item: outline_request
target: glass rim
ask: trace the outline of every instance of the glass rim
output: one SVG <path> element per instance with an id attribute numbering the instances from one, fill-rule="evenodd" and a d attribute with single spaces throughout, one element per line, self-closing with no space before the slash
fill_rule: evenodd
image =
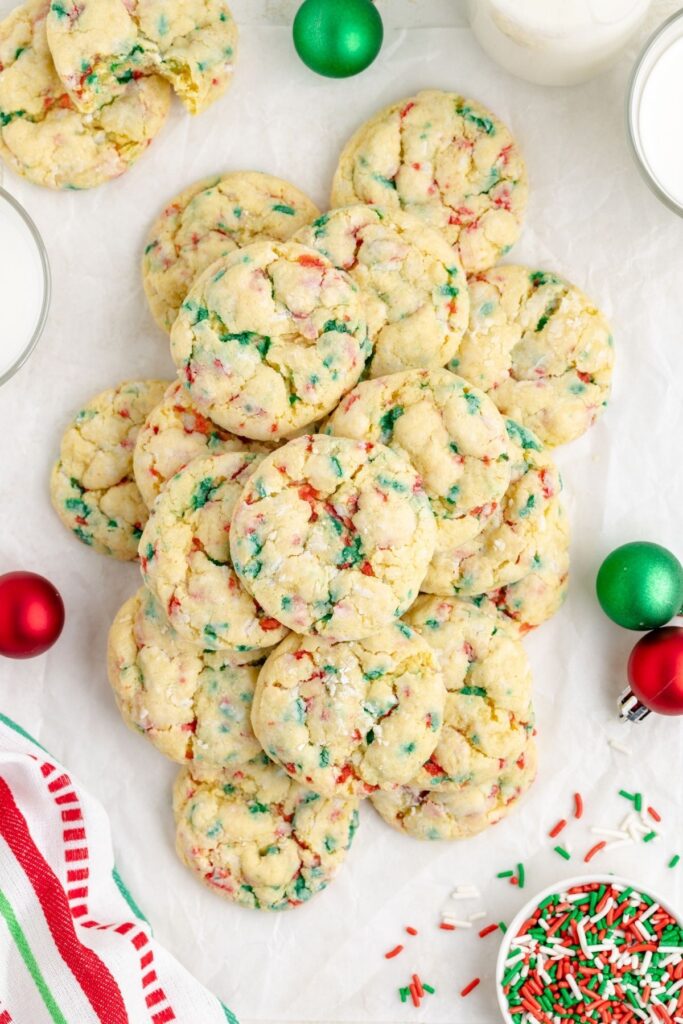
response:
<path id="1" fill-rule="evenodd" d="M 638 111 L 644 83 L 642 79 L 646 70 L 652 70 L 646 66 L 648 61 L 661 38 L 669 32 L 674 24 L 681 21 L 683 25 L 683 7 L 665 19 L 648 38 L 639 53 L 630 75 L 626 98 L 626 119 L 627 137 L 630 150 L 640 174 L 650 189 L 662 203 L 679 216 L 683 217 L 683 202 L 677 202 L 659 183 L 651 170 L 642 147 L 639 124 Z"/>
<path id="2" fill-rule="evenodd" d="M 35 348 L 43 332 L 47 319 L 51 296 L 51 274 L 49 261 L 46 248 L 42 237 L 35 223 L 23 206 L 13 195 L 0 185 L 0 202 L 5 201 L 17 212 L 28 228 L 37 249 L 42 269 L 43 283 L 43 291 L 41 307 L 37 321 L 32 334 L 27 344 L 16 359 L 0 376 L 0 387 L 13 377 L 24 364 Z"/>

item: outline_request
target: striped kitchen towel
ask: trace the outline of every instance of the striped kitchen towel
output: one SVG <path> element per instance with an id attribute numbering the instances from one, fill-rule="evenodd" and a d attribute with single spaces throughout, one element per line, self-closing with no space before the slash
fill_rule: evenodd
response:
<path id="1" fill-rule="evenodd" d="M 67 771 L 21 728 L 0 713 L 0 1024 L 168 1024 L 237 1024 L 235 1017 L 154 940 L 150 927 L 114 869 L 109 821 L 102 807 L 72 779 Z"/>

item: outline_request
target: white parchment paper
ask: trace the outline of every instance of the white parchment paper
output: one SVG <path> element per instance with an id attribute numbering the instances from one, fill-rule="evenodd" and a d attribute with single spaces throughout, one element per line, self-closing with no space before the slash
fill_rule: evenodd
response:
<path id="1" fill-rule="evenodd" d="M 614 545 L 643 537 L 683 551 L 680 523 L 683 506 L 683 222 L 658 203 L 643 184 L 629 154 L 624 129 L 624 96 L 631 58 L 590 84 L 567 90 L 537 88 L 507 76 L 485 57 L 464 25 L 461 6 L 444 0 L 384 0 L 387 40 L 381 57 L 365 75 L 346 81 L 326 81 L 307 71 L 292 50 L 289 25 L 295 2 L 244 0 L 233 5 L 242 27 L 238 71 L 230 94 L 194 121 L 176 105 L 166 130 L 129 174 L 93 192 L 55 194 L 35 188 L 6 172 L 3 183 L 25 204 L 45 237 L 53 269 L 53 303 L 46 332 L 28 365 L 0 391 L 1 498 L 0 571 L 25 567 L 52 577 L 66 600 L 67 624 L 59 644 L 42 659 L 0 663 L 0 708 L 31 731 L 101 799 L 112 818 L 119 868 L 165 945 L 245 1021 L 409 1021 L 490 1024 L 497 1019 L 492 980 L 497 939 L 436 930 L 440 913 L 455 883 L 477 883 L 488 920 L 510 919 L 526 895 L 580 868 L 592 823 L 613 825 L 625 810 L 617 789 L 641 789 L 664 816 L 665 838 L 651 845 L 618 850 L 595 866 L 627 873 L 677 900 L 683 873 L 665 868 L 670 855 L 683 849 L 683 720 L 654 718 L 632 730 L 616 721 L 615 700 L 625 681 L 625 660 L 636 637 L 608 622 L 592 594 L 598 563 Z M 426 85 L 462 91 L 480 99 L 508 122 L 527 156 L 532 194 L 523 238 L 508 258 L 559 270 L 588 291 L 613 319 L 618 363 L 612 406 L 591 434 L 559 452 L 573 532 L 573 576 L 569 601 L 559 616 L 527 640 L 535 677 L 541 763 L 538 783 L 518 813 L 467 844 L 424 845 L 393 833 L 366 807 L 348 864 L 328 892 L 294 912 L 273 917 L 235 908 L 200 887 L 174 857 L 170 791 L 175 768 L 122 724 L 104 672 L 106 633 L 115 611 L 140 583 L 138 569 L 97 556 L 68 536 L 49 506 L 47 480 L 64 425 L 87 397 L 126 378 L 173 375 L 167 340 L 154 325 L 143 298 L 138 263 L 146 228 L 165 200 L 196 178 L 221 169 L 259 168 L 293 179 L 324 207 L 340 147 L 353 129 L 379 107 Z M 552 853 L 546 830 L 568 811 L 573 790 L 582 790 L 587 808 L 584 821 L 565 833 L 575 852 L 569 865 Z M 396 991 L 415 969 L 438 990 L 418 1011 L 400 1005 Z M 523 895 L 493 875 L 521 860 L 526 865 L 527 887 Z M 401 940 L 407 922 L 421 930 L 398 959 L 385 961 L 382 953 Z M 465 1001 L 456 993 L 476 974 L 484 983 Z M 634 751 L 630 759 L 607 746 L 614 735 Z"/>

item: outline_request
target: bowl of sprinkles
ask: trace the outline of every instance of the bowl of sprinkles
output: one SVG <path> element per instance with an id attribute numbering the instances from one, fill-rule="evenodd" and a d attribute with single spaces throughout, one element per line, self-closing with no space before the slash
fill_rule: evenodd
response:
<path id="1" fill-rule="evenodd" d="M 572 1021 L 602 1024 L 637 1024 L 641 1021 L 657 1024 L 683 1024 L 683 929 L 680 918 L 667 901 L 618 876 L 608 875 L 573 878 L 551 886 L 524 906 L 509 927 L 500 948 L 496 971 L 498 1001 L 505 1021 L 511 1024 L 562 1024 Z"/>

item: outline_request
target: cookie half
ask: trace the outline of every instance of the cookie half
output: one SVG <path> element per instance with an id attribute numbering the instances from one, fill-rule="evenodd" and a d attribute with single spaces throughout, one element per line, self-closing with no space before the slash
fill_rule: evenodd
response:
<path id="1" fill-rule="evenodd" d="M 201 112 L 226 91 L 232 77 L 237 43 L 237 27 L 225 0 L 183 0 L 174 4 L 158 0 L 57 0 L 51 4 L 47 22 L 48 39 L 57 71 L 77 108 L 89 114 L 120 95 L 127 83 L 155 73 L 168 80 L 187 109 L 194 114 Z"/>
<path id="2" fill-rule="evenodd" d="M 163 126 L 170 104 L 170 88 L 164 80 L 155 75 L 126 82 L 114 99 L 110 98 L 90 114 L 85 115 L 76 109 L 55 69 L 47 41 L 46 20 L 51 6 L 49 0 L 27 0 L 0 23 L 0 155 L 13 170 L 36 184 L 57 189 L 84 189 L 94 187 L 123 173 L 145 150 Z"/>

